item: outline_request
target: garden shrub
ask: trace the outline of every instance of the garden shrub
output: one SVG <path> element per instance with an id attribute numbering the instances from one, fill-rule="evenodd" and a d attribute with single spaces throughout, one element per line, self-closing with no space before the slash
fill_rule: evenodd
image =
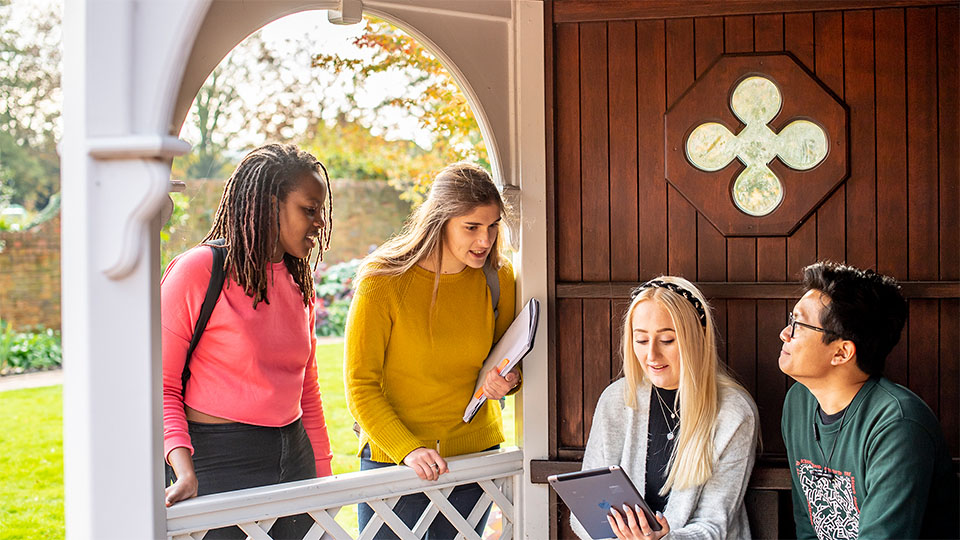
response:
<path id="1" fill-rule="evenodd" d="M 0 321 L 0 375 L 14 374 L 55 368 L 62 365 L 62 349 L 60 331 L 38 327 L 33 330 L 20 332 L 16 331 L 5 321 Z"/>
<path id="2" fill-rule="evenodd" d="M 316 299 L 316 333 L 320 336 L 343 336 L 349 306 L 353 296 L 353 279 L 361 261 L 360 259 L 355 259 L 327 267 L 323 264 L 319 266 L 314 276 Z"/>

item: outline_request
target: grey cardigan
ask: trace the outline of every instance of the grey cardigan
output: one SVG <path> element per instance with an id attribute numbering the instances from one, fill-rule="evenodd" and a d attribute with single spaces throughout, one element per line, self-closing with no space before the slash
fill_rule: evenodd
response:
<path id="1" fill-rule="evenodd" d="M 750 539 L 750 531 L 743 500 L 754 463 L 758 436 L 758 412 L 751 397 L 739 389 L 721 388 L 720 405 L 714 438 L 715 454 L 712 477 L 703 485 L 670 493 L 664 512 L 671 529 L 666 539 Z M 645 380 L 637 389 L 638 410 L 627 407 L 624 400 L 625 378 L 608 385 L 599 399 L 583 460 L 583 470 L 619 464 L 642 493 L 645 476 L 649 408 L 651 385 Z M 591 538 L 571 514 L 571 524 L 577 535 L 584 539 Z"/>

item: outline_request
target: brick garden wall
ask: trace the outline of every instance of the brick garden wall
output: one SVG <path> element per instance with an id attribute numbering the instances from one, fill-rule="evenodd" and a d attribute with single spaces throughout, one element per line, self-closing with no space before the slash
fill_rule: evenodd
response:
<path id="1" fill-rule="evenodd" d="M 17 329 L 41 325 L 48 328 L 60 329 L 60 218 L 58 214 L 53 218 L 26 231 L 0 231 L 0 243 L 3 247 L 0 253 L 0 317 Z"/>
<path id="2" fill-rule="evenodd" d="M 60 330 L 60 215 L 26 231 L 0 231 L 0 245 L 4 246 L 0 254 L 0 317 L 18 329 L 39 325 Z M 334 180 L 332 187 L 334 195 L 334 231 L 330 249 L 323 259 L 330 265 L 367 255 L 370 246 L 379 244 L 399 230 L 410 211 L 410 204 L 398 199 L 398 192 L 385 182 L 377 181 Z M 222 193 L 223 180 L 190 180 L 184 195 L 189 207 L 186 211 L 187 218 L 172 231 L 170 239 L 163 243 L 163 266 L 174 256 L 199 242 L 208 230 Z"/>
<path id="3" fill-rule="evenodd" d="M 410 203 L 399 199 L 399 192 L 383 181 L 357 180 L 333 180 L 331 188 L 334 194 L 334 227 L 329 251 L 324 255 L 324 261 L 331 265 L 367 255 L 371 247 L 378 245 L 400 230 L 404 221 L 411 211 Z"/>
<path id="4" fill-rule="evenodd" d="M 399 230 L 411 209 L 410 204 L 399 199 L 399 193 L 384 181 L 333 179 L 331 189 L 334 196 L 334 227 L 330 248 L 324 256 L 324 262 L 330 265 L 365 256 L 371 247 L 381 243 Z M 224 180 L 186 180 L 186 190 L 176 199 L 185 201 L 187 219 L 171 230 L 169 239 L 162 246 L 164 267 L 171 258 L 197 244 L 208 231 L 223 190 Z"/>

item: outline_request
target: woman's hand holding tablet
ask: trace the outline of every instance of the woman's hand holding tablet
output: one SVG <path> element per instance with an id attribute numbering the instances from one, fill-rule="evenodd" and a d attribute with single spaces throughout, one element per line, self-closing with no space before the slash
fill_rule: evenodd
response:
<path id="1" fill-rule="evenodd" d="M 648 523 L 644 510 L 635 505 L 633 511 L 628 505 L 623 505 L 624 518 L 615 507 L 611 507 L 611 513 L 607 517 L 612 530 L 619 540 L 658 540 L 670 533 L 670 528 L 665 516 L 658 512 L 652 517 L 656 520 Z M 652 528 L 660 525 L 659 530 Z"/>
<path id="2" fill-rule="evenodd" d="M 624 471 L 618 465 L 601 468 L 549 476 L 548 481 L 587 532 L 593 538 L 650 538 L 659 539 L 670 530 L 664 517 L 655 515 Z M 635 516 L 631 508 L 638 509 Z M 644 536 L 643 531 L 651 532 Z"/>

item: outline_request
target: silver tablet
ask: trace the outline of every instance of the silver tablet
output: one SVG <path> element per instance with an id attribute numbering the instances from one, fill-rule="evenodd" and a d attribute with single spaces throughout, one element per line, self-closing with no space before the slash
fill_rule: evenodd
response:
<path id="1" fill-rule="evenodd" d="M 646 519 L 652 530 L 658 531 L 662 528 L 650 508 L 624 471 L 618 466 L 600 468 L 549 476 L 548 481 L 590 536 L 595 539 L 616 537 L 607 520 L 611 507 L 615 507 L 623 515 L 622 506 L 626 504 L 632 508 L 638 506 L 644 511 Z"/>

